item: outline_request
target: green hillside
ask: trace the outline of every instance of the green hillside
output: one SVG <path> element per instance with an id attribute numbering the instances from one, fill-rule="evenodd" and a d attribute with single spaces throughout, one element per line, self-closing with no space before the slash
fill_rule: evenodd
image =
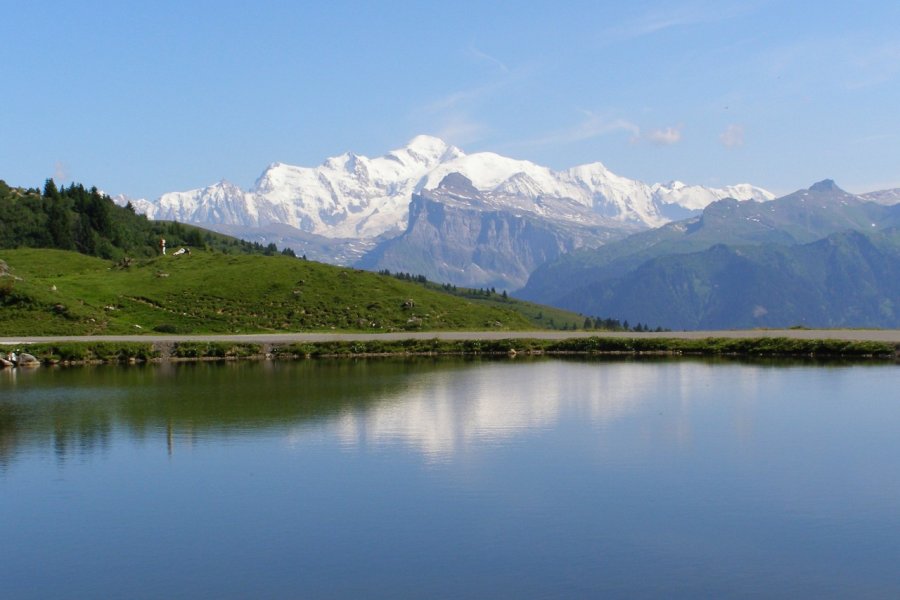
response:
<path id="1" fill-rule="evenodd" d="M 150 333 L 243 333 L 267 331 L 327 331 L 338 330 L 380 332 L 403 330 L 525 330 L 537 327 L 510 304 L 475 302 L 426 286 L 373 273 L 331 266 L 286 256 L 234 255 L 199 250 L 183 256 L 169 255 L 118 263 L 72 252 L 44 249 L 0 250 L 0 271 L 7 271 L 0 279 L 0 335 L 56 335 Z"/>
<path id="2" fill-rule="evenodd" d="M 117 260 L 125 257 L 148 258 L 159 255 L 159 239 L 165 239 L 170 250 L 182 246 L 211 249 L 231 253 L 275 253 L 277 248 L 244 241 L 186 224 L 163 221 L 151 221 L 128 206 L 120 207 L 94 187 L 88 189 L 77 183 L 59 189 L 51 178 L 45 182 L 43 190 L 13 187 L 0 180 L 0 248 L 51 248 L 74 251 L 88 255 Z"/>
<path id="3" fill-rule="evenodd" d="M 900 228 L 889 228 L 882 232 L 865 235 L 856 231 L 839 232 L 810 244 L 787 246 L 728 246 L 721 244 L 700 252 L 669 255 L 650 260 L 622 277 L 602 281 L 574 290 L 564 303 L 632 320 L 655 319 L 673 329 L 781 328 L 799 325 L 813 328 L 854 327 L 900 328 Z"/>
<path id="4" fill-rule="evenodd" d="M 701 215 L 636 234 L 594 249 L 577 251 L 541 266 L 532 274 L 526 287 L 516 293 L 517 297 L 585 312 L 597 309 L 592 303 L 571 303 L 572 298 L 590 298 L 589 288 L 633 272 L 646 262 L 660 257 L 701 252 L 718 244 L 735 245 L 787 246 L 810 243 L 837 232 L 849 230 L 872 232 L 900 225 L 900 205 L 885 206 L 865 201 L 840 189 L 829 179 L 770 202 L 741 202 L 731 199 L 720 200 L 709 205 Z"/>

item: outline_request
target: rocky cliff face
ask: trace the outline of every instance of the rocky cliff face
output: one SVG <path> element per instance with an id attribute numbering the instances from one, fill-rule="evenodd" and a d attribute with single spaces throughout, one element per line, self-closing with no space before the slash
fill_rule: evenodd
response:
<path id="1" fill-rule="evenodd" d="M 424 275 L 430 280 L 448 282 L 469 287 L 493 287 L 499 290 L 514 290 L 524 285 L 529 275 L 537 266 L 562 254 L 584 246 L 596 246 L 621 235 L 620 228 L 611 228 L 602 224 L 602 220 L 595 217 L 584 223 L 584 213 L 570 206 L 570 219 L 547 220 L 534 213 L 535 206 L 509 207 L 507 202 L 478 191 L 465 176 L 454 173 L 444 178 L 436 189 L 415 194 L 410 205 L 408 227 L 402 235 L 383 242 L 356 264 L 359 268 L 407 272 Z"/>

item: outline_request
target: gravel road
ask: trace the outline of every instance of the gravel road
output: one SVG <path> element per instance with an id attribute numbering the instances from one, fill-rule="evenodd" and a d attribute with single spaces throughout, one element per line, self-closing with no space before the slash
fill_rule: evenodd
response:
<path id="1" fill-rule="evenodd" d="M 834 339 L 856 341 L 873 341 L 900 344 L 900 329 L 890 330 L 817 330 L 790 329 L 786 330 L 747 330 L 664 332 L 616 332 L 548 331 L 406 332 L 369 334 L 361 333 L 306 333 L 195 335 L 111 335 L 89 336 L 30 336 L 0 337 L 0 344 L 7 345 L 38 343 L 81 342 L 136 342 L 159 343 L 192 342 L 234 342 L 267 344 L 307 342 L 355 341 L 422 339 L 469 340 L 489 340 L 519 338 L 548 339 L 566 339 L 598 336 L 618 338 L 677 338 L 682 339 L 783 337 L 797 339 Z"/>

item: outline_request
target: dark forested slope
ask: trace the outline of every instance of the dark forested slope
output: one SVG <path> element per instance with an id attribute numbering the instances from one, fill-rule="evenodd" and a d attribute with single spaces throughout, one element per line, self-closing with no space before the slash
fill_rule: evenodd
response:
<path id="1" fill-rule="evenodd" d="M 165 239 L 170 249 L 179 246 L 202 247 L 227 252 L 254 253 L 275 253 L 274 246 L 265 247 L 208 231 L 194 226 L 171 222 L 148 220 L 145 216 L 136 214 L 130 206 L 120 207 L 95 187 L 89 189 L 80 184 L 58 188 L 51 178 L 45 182 L 43 190 L 11 187 L 0 179 L 0 248 L 50 248 L 75 251 L 83 254 L 110 259 L 151 257 L 158 253 L 159 239 Z"/>

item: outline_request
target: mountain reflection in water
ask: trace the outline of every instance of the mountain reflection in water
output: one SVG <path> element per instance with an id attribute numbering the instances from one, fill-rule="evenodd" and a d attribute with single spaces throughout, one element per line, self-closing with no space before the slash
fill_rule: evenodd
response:
<path id="1" fill-rule="evenodd" d="M 558 369 L 556 361 L 540 359 L 496 360 L 412 359 L 315 360 L 292 363 L 264 362 L 183 363 L 122 367 L 106 366 L 0 372 L 0 465 L 10 462 L 18 452 L 51 449 L 60 462 L 71 454 L 86 455 L 105 450 L 114 429 L 137 440 L 165 442 L 170 453 L 208 437 L 233 438 L 269 430 L 283 430 L 288 444 L 295 444 L 314 423 L 335 424 L 337 434 L 346 447 L 403 443 L 433 460 L 445 459 L 475 443 L 489 443 L 556 424 L 564 408 L 599 426 L 635 410 L 650 397 L 671 399 L 664 427 L 683 440 L 689 439 L 691 426 L 684 410 L 698 397 L 697 390 L 728 376 L 728 389 L 743 389 L 742 398 L 753 398 L 757 378 L 766 371 L 747 369 L 723 371 L 721 366 L 699 361 L 667 361 L 665 369 L 649 370 L 647 362 L 569 361 L 566 369 Z M 744 435 L 753 425 L 740 412 L 734 419 L 735 434 Z"/>
<path id="2" fill-rule="evenodd" d="M 0 465 L 28 446 L 33 451 L 50 448 L 61 462 L 71 454 L 86 455 L 106 449 L 114 429 L 135 439 L 164 441 L 170 451 L 208 437 L 252 435 L 262 429 L 284 429 L 289 443 L 308 430 L 310 422 L 333 421 L 345 445 L 402 442 L 434 459 L 465 449 L 471 441 L 501 440 L 530 429 L 552 426 L 567 403 L 591 421 L 602 423 L 627 413 L 649 395 L 664 393 L 688 400 L 691 386 L 681 369 L 667 369 L 664 381 L 643 376 L 640 363 L 571 363 L 571 370 L 558 370 L 547 360 L 483 361 L 440 359 L 367 359 L 285 363 L 270 362 L 182 363 L 124 367 L 105 366 L 1 372 L 0 379 Z"/>
<path id="3" fill-rule="evenodd" d="M 899 597 L 896 557 L 900 552 L 900 472 L 895 464 L 900 445 L 900 405 L 891 394 L 900 381 L 896 365 L 856 366 L 690 360 L 380 359 L 178 364 L 0 372 L 0 515 L 0 598 L 91 597 L 439 597 Z"/>

